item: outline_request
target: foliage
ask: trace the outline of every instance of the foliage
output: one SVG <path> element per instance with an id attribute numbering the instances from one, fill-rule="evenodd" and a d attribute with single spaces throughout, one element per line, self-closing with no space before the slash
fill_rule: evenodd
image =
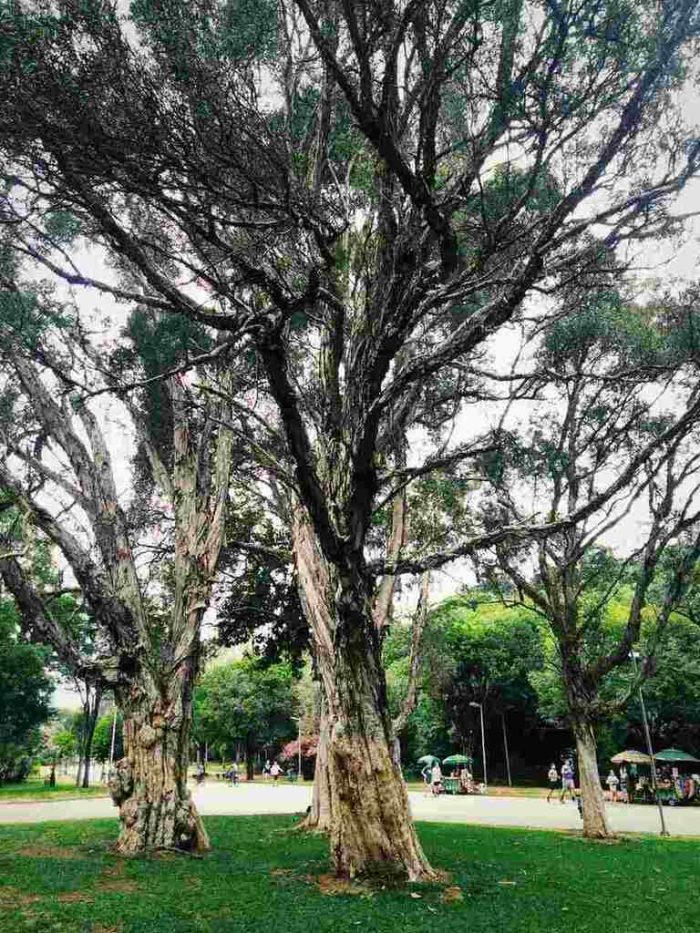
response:
<path id="1" fill-rule="evenodd" d="M 47 657 L 46 649 L 30 644 L 20 638 L 17 611 L 13 599 L 0 595 L 0 782 L 25 776 L 29 769 L 31 758 L 37 749 L 40 737 L 39 728 L 49 717 L 51 710 L 50 702 L 53 689 L 53 684 L 45 669 Z"/>
<path id="2" fill-rule="evenodd" d="M 111 712 L 97 719 L 92 746 L 93 757 L 100 762 L 108 761 L 110 756 L 113 722 L 113 715 Z M 123 718 L 120 713 L 117 718 L 114 753 L 114 760 L 117 761 L 122 758 L 124 754 L 123 731 Z"/>
<path id="3" fill-rule="evenodd" d="M 537 620 L 525 607 L 510 608 L 491 600 L 487 593 L 475 592 L 447 598 L 431 611 L 423 640 L 423 679 L 420 699 L 409 720 L 409 737 L 407 755 L 410 762 L 426 752 L 445 756 L 453 747 L 475 749 L 474 733 L 478 728 L 478 711 L 469 706 L 470 702 L 484 703 L 487 722 L 500 712 L 513 711 L 531 723 L 535 718 L 535 694 L 529 682 L 530 672 L 541 667 L 544 658 L 542 630 Z M 391 706 L 397 710 L 406 689 L 410 635 L 405 627 L 394 626 L 384 647 Z"/>
<path id="4" fill-rule="evenodd" d="M 217 640 L 224 646 L 248 645 L 254 654 L 267 663 L 289 661 L 298 672 L 309 643 L 309 630 L 302 609 L 290 559 L 289 530 L 272 515 L 261 513 L 259 504 L 242 490 L 238 490 L 228 511 L 226 531 L 229 543 L 222 551 L 221 559 L 222 576 L 221 595 L 217 613 Z M 237 545 L 242 541 L 246 546 L 241 550 Z"/>
<path id="5" fill-rule="evenodd" d="M 247 759 L 257 749 L 266 746 L 274 746 L 296 734 L 296 727 L 291 718 L 293 673 L 290 664 L 281 663 L 266 665 L 254 658 L 247 657 L 240 660 L 211 667 L 203 676 L 195 692 L 194 709 L 194 738 L 221 750 L 223 756 L 227 757 L 232 754 L 236 742 L 241 742 L 245 747 Z"/>

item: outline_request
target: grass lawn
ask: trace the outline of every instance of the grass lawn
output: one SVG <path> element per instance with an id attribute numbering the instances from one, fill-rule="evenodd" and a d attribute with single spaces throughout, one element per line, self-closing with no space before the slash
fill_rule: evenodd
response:
<path id="1" fill-rule="evenodd" d="M 420 933 L 447 929 L 480 933 L 620 933 L 686 933 L 700 924 L 700 851 L 695 841 L 663 841 L 644 836 L 604 846 L 567 834 L 443 824 L 420 824 L 420 835 L 433 864 L 452 873 L 445 884 L 384 890 L 360 886 L 337 888 L 327 874 L 326 840 L 293 833 L 293 817 L 215 817 L 206 820 L 215 849 L 202 860 L 169 853 L 149 859 L 124 861 L 111 856 L 108 847 L 117 832 L 113 821 L 0 826 L 0 931 L 30 930 L 72 933 L 144 933 L 148 931 L 273 931 L 283 933 L 343 933 L 357 929 L 365 933 Z"/>
<path id="2" fill-rule="evenodd" d="M 5 784 L 0 784 L 0 803 L 8 803 L 13 801 L 66 799 L 84 797 L 107 796 L 109 792 L 105 785 L 98 783 L 88 788 L 76 788 L 74 779 L 57 774 L 57 782 L 55 787 L 45 786 L 43 778 L 33 775 L 24 782 Z"/>

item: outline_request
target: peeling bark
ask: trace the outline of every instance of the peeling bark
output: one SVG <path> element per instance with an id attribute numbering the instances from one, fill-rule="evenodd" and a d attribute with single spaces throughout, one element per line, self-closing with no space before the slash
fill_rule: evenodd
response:
<path id="1" fill-rule="evenodd" d="M 187 788 L 187 773 L 191 711 L 191 685 L 186 671 L 184 676 L 174 676 L 165 695 L 147 680 L 134 683 L 127 696 L 120 697 L 120 704 L 124 712 L 124 732 L 125 756 L 118 762 L 110 779 L 110 791 L 119 811 L 121 830 L 115 850 L 124 855 L 134 855 L 150 849 L 176 849 L 199 852 L 209 849 L 209 840 Z"/>
<path id="2" fill-rule="evenodd" d="M 431 879 L 435 876 L 420 846 L 411 819 L 407 794 L 400 769 L 393 756 L 393 739 L 380 652 L 380 641 L 368 597 L 357 578 L 341 575 L 323 559 L 315 535 L 301 510 L 295 511 L 293 541 L 302 598 L 313 635 L 314 652 L 327 706 L 328 799 L 330 806 L 330 852 L 336 874 L 347 877 L 393 873 L 413 881 Z"/>

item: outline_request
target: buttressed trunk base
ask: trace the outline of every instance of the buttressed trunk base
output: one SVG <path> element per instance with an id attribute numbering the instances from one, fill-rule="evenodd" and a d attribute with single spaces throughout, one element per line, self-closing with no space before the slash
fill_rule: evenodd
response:
<path id="1" fill-rule="evenodd" d="M 209 840 L 187 786 L 189 715 L 168 716 L 163 703 L 156 701 L 137 710 L 126 708 L 124 722 L 125 757 L 118 762 L 110 779 L 110 789 L 114 803 L 118 806 L 121 829 L 115 850 L 122 855 L 135 855 L 152 849 L 177 849 L 185 851 L 201 852 L 209 849 Z"/>

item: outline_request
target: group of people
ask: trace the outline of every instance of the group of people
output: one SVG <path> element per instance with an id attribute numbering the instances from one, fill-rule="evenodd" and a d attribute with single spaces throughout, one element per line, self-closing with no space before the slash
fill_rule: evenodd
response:
<path id="1" fill-rule="evenodd" d="M 631 762 L 629 768 L 622 762 L 617 773 L 613 767 L 605 779 L 607 790 L 604 795 L 611 802 L 632 803 L 639 791 L 643 797 L 644 791 L 649 789 L 649 778 L 639 775 L 637 765 Z M 548 775 L 549 791 L 547 797 L 548 803 L 557 792 L 562 803 L 568 794 L 572 800 L 577 800 L 573 762 L 568 758 L 563 764 L 559 773 L 555 763 L 551 763 Z M 700 779 L 694 780 L 695 776 L 687 777 L 679 775 L 677 768 L 661 766 L 657 768 L 657 784 L 660 790 L 675 790 L 679 798 L 691 799 L 695 797 Z"/>
<path id="2" fill-rule="evenodd" d="M 561 767 L 561 773 L 558 771 L 555 763 L 551 764 L 548 773 L 549 792 L 547 796 L 547 802 L 550 802 L 553 795 L 560 790 L 559 799 L 563 803 L 566 796 L 569 795 L 570 799 L 576 800 L 575 787 L 575 774 L 572 759 L 566 759 Z"/>
<path id="3" fill-rule="evenodd" d="M 268 759 L 263 766 L 262 774 L 264 779 L 271 779 L 276 783 L 280 775 L 284 774 L 284 771 L 276 760 L 272 762 Z"/>
<path id="4" fill-rule="evenodd" d="M 444 777 L 439 762 L 435 762 L 432 766 L 428 763 L 420 773 L 426 785 L 430 787 L 431 793 L 436 796 L 444 792 Z M 461 765 L 450 773 L 449 777 L 459 781 L 459 793 L 474 793 L 481 789 L 481 785 L 477 786 L 474 782 L 473 776 L 465 765 Z"/>
<path id="5" fill-rule="evenodd" d="M 280 765 L 276 760 L 272 762 L 268 759 L 263 766 L 262 774 L 264 779 L 271 779 L 276 783 L 279 777 L 285 773 Z M 240 770 L 237 762 L 233 760 L 228 768 L 224 770 L 222 775 L 225 780 L 229 781 L 232 786 L 237 786 L 240 781 Z M 204 783 L 206 776 L 206 771 L 205 766 L 201 761 L 197 765 L 195 773 L 195 779 L 198 785 Z M 290 770 L 290 774 L 295 773 Z"/>
<path id="6" fill-rule="evenodd" d="M 608 790 L 608 799 L 612 802 L 621 802 L 630 803 L 633 797 L 635 788 L 638 784 L 638 777 L 637 766 L 631 763 L 629 773 L 624 763 L 619 767 L 619 776 L 612 767 L 609 773 L 605 780 Z"/>

